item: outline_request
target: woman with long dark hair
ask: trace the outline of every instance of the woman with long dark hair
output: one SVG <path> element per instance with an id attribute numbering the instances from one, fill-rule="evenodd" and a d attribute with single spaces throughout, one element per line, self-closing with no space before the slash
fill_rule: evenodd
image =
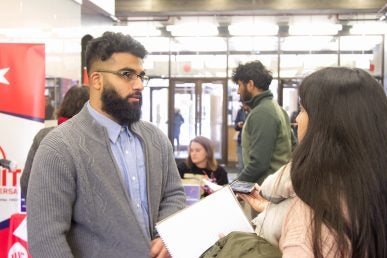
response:
<path id="1" fill-rule="evenodd" d="M 312 74 L 304 79 L 299 90 L 301 111 L 297 118 L 299 134 L 303 137 L 293 155 L 291 178 L 294 190 L 301 201 L 292 208 L 310 211 L 307 222 L 303 227 L 308 233 L 302 240 L 315 257 L 333 256 L 338 257 L 387 257 L 387 99 L 382 87 L 371 75 L 360 69 L 340 68 L 326 68 Z M 296 232 L 291 222 L 297 215 L 290 209 L 284 229 L 287 233 L 283 238 L 290 236 L 292 232 Z"/>
<path id="2" fill-rule="evenodd" d="M 306 77 L 300 85 L 299 92 L 301 110 L 297 117 L 299 143 L 293 154 L 290 172 L 290 190 L 294 190 L 296 195 L 286 207 L 287 211 L 284 217 L 279 243 L 279 247 L 285 257 L 362 257 L 372 258 L 387 257 L 387 99 L 382 87 L 371 75 L 361 69 L 338 67 L 332 67 L 319 70 Z M 258 193 L 259 185 L 252 195 L 240 196 L 258 210 L 265 201 Z M 280 171 L 273 176 L 281 177 Z M 274 192 L 281 186 L 276 185 Z M 277 204 L 278 210 L 281 204 Z"/>

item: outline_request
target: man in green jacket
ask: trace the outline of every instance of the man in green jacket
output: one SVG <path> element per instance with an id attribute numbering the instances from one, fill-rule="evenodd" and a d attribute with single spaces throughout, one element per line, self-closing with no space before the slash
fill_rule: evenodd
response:
<path id="1" fill-rule="evenodd" d="M 252 108 L 245 122 L 242 132 L 242 147 L 244 167 L 239 177 L 240 180 L 254 182 L 261 184 L 266 177 L 277 170 L 289 161 L 292 149 L 291 138 L 291 130 L 289 118 L 287 114 L 277 102 L 273 98 L 273 94 L 269 89 L 272 79 L 271 72 L 266 69 L 259 60 L 239 65 L 233 73 L 232 80 L 239 85 L 238 92 L 242 100 Z"/>

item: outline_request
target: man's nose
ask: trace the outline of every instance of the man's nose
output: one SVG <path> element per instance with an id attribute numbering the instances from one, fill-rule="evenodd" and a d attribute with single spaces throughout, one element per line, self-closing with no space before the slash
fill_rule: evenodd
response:
<path id="1" fill-rule="evenodd" d="M 141 79 L 139 78 L 137 78 L 133 83 L 133 89 L 135 90 L 142 91 L 144 89 L 144 85 Z"/>

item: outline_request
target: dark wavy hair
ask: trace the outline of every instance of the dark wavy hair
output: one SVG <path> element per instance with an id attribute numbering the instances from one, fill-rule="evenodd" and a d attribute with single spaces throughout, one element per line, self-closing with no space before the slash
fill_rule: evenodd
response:
<path id="1" fill-rule="evenodd" d="M 206 168 L 211 171 L 216 171 L 218 164 L 215 158 L 214 153 L 214 149 L 213 144 L 211 140 L 203 136 L 198 136 L 193 139 L 190 142 L 189 149 L 193 141 L 199 144 L 204 148 L 207 153 L 207 166 Z M 187 165 L 191 168 L 194 164 L 191 159 L 191 155 L 189 154 L 186 161 Z"/>
<path id="2" fill-rule="evenodd" d="M 360 69 L 354 69 L 339 67 L 322 69 L 306 77 L 302 82 L 299 89 L 300 103 L 307 113 L 309 118 L 307 130 L 304 137 L 294 151 L 291 172 L 291 178 L 294 189 L 299 198 L 307 204 L 313 210 L 312 235 L 314 257 L 323 257 L 322 253 L 324 241 L 321 236 L 323 224 L 327 226 L 334 235 L 338 249 L 336 256 L 365 257 L 387 257 L 387 99 L 382 87 L 371 75 Z"/>
<path id="3" fill-rule="evenodd" d="M 256 61 L 249 62 L 245 64 L 241 64 L 233 71 L 232 80 L 232 81 L 237 84 L 239 80 L 245 84 L 251 79 L 254 83 L 255 87 L 256 87 L 263 90 L 268 90 L 270 85 L 273 78 L 271 72 L 267 70 L 263 64 L 260 61 L 256 60 Z"/>
<path id="4" fill-rule="evenodd" d="M 142 60 L 147 55 L 147 51 L 145 49 L 143 45 L 129 35 L 125 35 L 121 33 L 106 32 L 100 37 L 96 38 L 89 41 L 86 48 L 85 59 L 87 70 L 91 72 L 91 67 L 93 62 L 100 61 L 105 61 L 109 59 L 114 53 L 129 53 L 141 58 Z"/>
<path id="5" fill-rule="evenodd" d="M 89 87 L 85 86 L 72 86 L 66 93 L 61 104 L 60 104 L 59 108 L 57 112 L 57 117 L 63 117 L 70 118 L 77 114 L 83 107 L 85 103 L 89 100 Z"/>

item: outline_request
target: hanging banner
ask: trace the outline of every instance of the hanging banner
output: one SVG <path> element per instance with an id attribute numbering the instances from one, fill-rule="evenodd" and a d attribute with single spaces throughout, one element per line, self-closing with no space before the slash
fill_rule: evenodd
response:
<path id="1" fill-rule="evenodd" d="M 35 135 L 44 125 L 44 115 L 45 99 L 44 95 L 45 81 L 45 61 L 44 44 L 32 44 L 0 43 L 0 157 L 1 161 L 0 166 L 0 258 L 17 257 L 28 257 L 27 247 L 25 214 L 20 214 L 21 209 L 20 205 L 21 201 L 20 188 L 20 178 L 30 146 Z M 8 161 L 12 161 L 12 166 L 7 167 Z"/>

